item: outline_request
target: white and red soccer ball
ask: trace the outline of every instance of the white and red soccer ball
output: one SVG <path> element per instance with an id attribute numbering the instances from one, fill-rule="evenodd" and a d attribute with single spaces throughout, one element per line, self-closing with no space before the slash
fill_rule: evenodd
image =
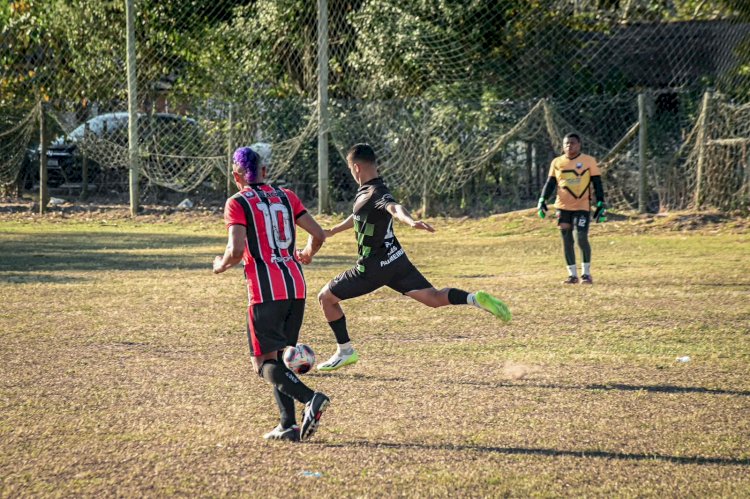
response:
<path id="1" fill-rule="evenodd" d="M 298 375 L 304 374 L 311 370 L 315 363 L 315 354 L 311 347 L 305 344 L 299 343 L 295 346 L 287 347 L 283 355 L 283 360 L 288 369 Z"/>

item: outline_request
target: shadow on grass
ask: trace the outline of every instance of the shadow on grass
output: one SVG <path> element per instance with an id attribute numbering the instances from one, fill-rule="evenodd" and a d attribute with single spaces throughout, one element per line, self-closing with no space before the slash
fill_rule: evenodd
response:
<path id="1" fill-rule="evenodd" d="M 653 393 L 665 393 L 669 394 L 682 393 L 696 393 L 716 395 L 725 395 L 750 397 L 750 391 L 705 388 L 701 387 L 691 387 L 668 385 L 640 385 L 612 384 L 608 385 L 600 384 L 578 385 L 544 384 L 513 382 L 454 381 L 450 380 L 437 380 L 441 383 L 494 388 L 535 388 L 557 390 L 628 391 L 643 391 Z M 311 375 L 324 376 L 334 376 L 354 380 L 370 381 L 391 383 L 392 382 L 411 382 L 410 378 L 377 376 L 354 373 L 311 373 Z"/>
<path id="2" fill-rule="evenodd" d="M 203 269 L 210 273 L 213 256 L 220 254 L 227 236 L 205 236 L 170 234 L 157 234 L 130 232 L 89 231 L 85 232 L 56 232 L 51 234 L 3 233 L 4 240 L 0 244 L 0 282 L 16 283 L 20 284 L 32 282 L 62 283 L 74 281 L 73 277 L 50 273 L 50 271 L 156 270 L 180 269 L 185 270 L 196 270 Z M 313 267 L 337 267 L 343 270 L 352 266 L 357 258 L 337 255 L 329 256 L 316 256 Z M 146 250 L 150 253 L 133 253 Z"/>
<path id="3" fill-rule="evenodd" d="M 393 382 L 403 382 L 412 381 L 408 378 L 402 377 L 391 377 L 375 376 L 357 373 L 321 372 L 312 372 L 307 375 L 314 377 L 334 377 L 352 380 L 356 380 L 380 382 L 384 382 L 388 383 Z"/>
<path id="4" fill-rule="evenodd" d="M 539 388 L 559 390 L 630 391 L 643 391 L 653 393 L 665 393 L 669 394 L 682 393 L 701 393 L 715 395 L 728 395 L 750 397 L 750 391 L 719 389 L 713 389 L 701 387 L 689 387 L 669 385 L 640 385 L 612 384 L 608 385 L 600 384 L 578 385 L 546 384 L 522 383 L 510 383 L 500 382 L 496 383 L 476 381 L 462 381 L 456 383 L 465 385 L 501 388 L 512 388 L 516 387 L 531 388 Z"/>
<path id="5" fill-rule="evenodd" d="M 167 234 L 150 234 L 126 232 L 77 232 L 73 233 L 31 234 L 4 233 L 3 237 L 12 236 L 0 243 L 0 272 L 26 272 L 23 282 L 59 282 L 60 277 L 46 272 L 53 271 L 139 270 L 162 269 L 205 269 L 210 272 L 213 253 L 219 254 L 216 248 L 226 242 L 224 237 L 217 237 Z M 0 276 L 4 282 L 18 282 L 18 273 Z M 147 254 L 135 254 L 131 252 L 147 250 L 154 252 Z M 184 253 L 171 253 L 176 249 L 186 249 Z M 194 248 L 205 248 L 204 252 L 196 252 Z"/>
<path id="6" fill-rule="evenodd" d="M 357 256 L 355 255 L 347 256 L 349 255 L 325 255 L 317 254 L 314 258 L 313 266 L 326 268 L 333 267 L 338 268 L 342 272 L 352 267 L 356 264 Z M 325 247 L 320 251 L 325 253 Z"/>
<path id="7" fill-rule="evenodd" d="M 37 283 L 42 282 L 52 284 L 63 284 L 79 282 L 83 282 L 85 278 L 60 274 L 48 273 L 32 273 L 10 272 L 5 274 L 0 273 L 0 282 L 11 284 L 20 284 Z M 2 265 L 0 265 L 0 270 L 2 270 Z"/>
<path id="8" fill-rule="evenodd" d="M 337 444 L 321 444 L 322 446 L 335 448 L 354 447 L 374 448 L 411 449 L 434 451 L 467 451 L 494 454 L 560 457 L 597 458 L 630 461 L 660 461 L 678 464 L 693 465 L 711 465 L 750 466 L 750 458 L 707 457 L 701 456 L 675 456 L 660 454 L 632 453 L 623 453 L 595 450 L 564 450 L 540 448 L 504 447 L 474 445 L 432 444 L 358 441 L 353 441 Z"/>

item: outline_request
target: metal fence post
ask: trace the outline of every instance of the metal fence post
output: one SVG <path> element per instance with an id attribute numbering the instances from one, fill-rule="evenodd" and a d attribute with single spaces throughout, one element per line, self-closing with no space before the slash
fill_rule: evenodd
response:
<path id="1" fill-rule="evenodd" d="M 79 199 L 83 201 L 87 199 L 88 195 L 88 157 L 84 150 L 82 153 L 82 177 L 81 190 Z M 86 144 L 86 142 L 89 138 L 90 134 L 90 127 L 87 121 L 84 125 L 83 143 Z"/>
<path id="2" fill-rule="evenodd" d="M 705 156 L 706 152 L 708 117 L 710 109 L 712 93 L 709 89 L 704 93 L 697 139 L 698 149 L 698 153 L 696 173 L 696 185 L 694 197 L 694 203 L 697 210 L 701 209 L 703 201 L 703 173 L 705 165 Z"/>
<path id="3" fill-rule="evenodd" d="M 640 92 L 638 96 L 639 144 L 639 175 L 638 212 L 642 214 L 646 212 L 647 204 L 647 143 L 648 139 L 647 128 L 647 118 L 645 94 Z"/>
<path id="4" fill-rule="evenodd" d="M 330 213 L 329 173 L 328 140 L 328 13 L 327 0 L 318 0 L 318 110 L 319 114 L 318 133 L 318 213 Z"/>
<path id="5" fill-rule="evenodd" d="M 138 112 L 136 68 L 135 14 L 134 0 L 126 0 L 127 34 L 126 46 L 127 50 L 127 72 L 128 104 L 129 124 L 128 128 L 129 146 L 129 167 L 130 214 L 133 218 L 137 215 L 139 200 L 139 174 L 140 176 L 138 133 Z"/>
<path id="6" fill-rule="evenodd" d="M 40 150 L 40 155 L 39 159 L 40 163 L 39 180 L 39 213 L 44 214 L 47 210 L 47 205 L 50 199 L 48 187 L 48 175 L 47 152 L 47 147 L 48 141 L 46 123 L 46 106 L 44 102 L 40 100 L 39 107 Z"/>
<path id="7" fill-rule="evenodd" d="M 233 164 L 234 142 L 233 138 L 234 120 L 233 121 L 234 114 L 233 106 L 230 102 L 229 106 L 228 117 L 227 150 L 226 192 L 228 198 L 233 194 L 232 183 L 233 178 L 232 174 L 233 170 Z"/>

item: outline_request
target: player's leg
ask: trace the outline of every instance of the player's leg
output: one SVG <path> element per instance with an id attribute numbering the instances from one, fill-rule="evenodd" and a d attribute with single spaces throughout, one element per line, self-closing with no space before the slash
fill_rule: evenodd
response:
<path id="1" fill-rule="evenodd" d="M 264 435 L 264 439 L 283 440 L 290 440 L 294 441 L 299 440 L 300 429 L 296 422 L 295 403 L 293 398 L 283 393 L 274 385 L 273 390 L 274 397 L 280 414 L 280 424 Z"/>
<path id="2" fill-rule="evenodd" d="M 591 248 L 588 236 L 590 221 L 590 215 L 588 211 L 582 211 L 577 214 L 575 226 L 578 245 L 581 250 L 582 258 L 582 267 L 581 284 L 593 284 L 590 268 L 591 262 Z"/>
<path id="3" fill-rule="evenodd" d="M 473 305 L 486 310 L 505 321 L 511 320 L 511 314 L 507 306 L 499 299 L 483 291 L 472 293 L 456 288 L 444 288 L 439 290 L 434 287 L 409 260 L 405 258 L 399 265 L 398 271 L 394 275 L 393 281 L 387 283 L 389 287 L 421 303 L 434 308 L 450 305 Z"/>
<path id="4" fill-rule="evenodd" d="M 346 317 L 340 305 L 340 299 L 330 290 L 330 283 L 325 285 L 318 295 L 318 299 L 326 319 L 335 337 L 337 345 L 337 351 L 327 361 L 317 364 L 317 369 L 324 372 L 338 369 L 347 365 L 351 365 L 357 362 L 359 358 L 357 352 L 353 349 L 346 322 Z"/>
<path id="5" fill-rule="evenodd" d="M 278 356 L 278 351 L 284 348 L 287 344 L 283 329 L 285 310 L 288 301 L 276 301 L 252 305 L 248 308 L 248 326 L 247 331 L 252 363 L 257 374 L 283 395 L 306 404 L 313 399 L 314 393 L 311 389 L 304 385 L 295 374 L 288 370 Z M 278 427 L 266 434 L 267 438 L 294 440 L 299 440 L 300 432 L 298 428 L 290 427 Z M 280 411 L 288 411 L 289 406 L 286 400 L 280 397 L 277 401 Z"/>
<path id="6" fill-rule="evenodd" d="M 566 264 L 569 276 L 567 280 L 563 281 L 566 284 L 574 284 L 578 283 L 577 272 L 575 258 L 575 244 L 572 225 L 573 221 L 572 212 L 567 210 L 558 210 L 558 226 L 560 230 Z"/>
<path id="7" fill-rule="evenodd" d="M 303 418 L 299 437 L 303 440 L 309 439 L 316 431 L 323 413 L 329 404 L 330 400 L 324 393 L 315 391 L 313 397 L 306 404 L 303 413 Z M 296 345 L 299 338 L 299 334 L 303 320 L 305 308 L 305 299 L 299 299 L 297 300 L 292 300 L 286 317 L 284 323 L 284 332 L 289 345 Z"/>
<path id="8" fill-rule="evenodd" d="M 317 369 L 326 372 L 335 370 L 345 366 L 354 364 L 359 360 L 359 356 L 352 346 L 346 323 L 346 317 L 339 303 L 344 300 L 357 297 L 371 292 L 384 285 L 380 281 L 368 278 L 356 268 L 352 268 L 336 277 L 323 287 L 318 295 L 318 299 L 327 321 L 334 334 L 337 344 L 337 351 L 325 362 L 318 364 Z"/>
<path id="9" fill-rule="evenodd" d="M 264 438 L 269 439 L 284 439 L 290 431 L 296 431 L 297 437 L 299 436 L 299 427 L 296 420 L 295 402 L 293 398 L 280 391 L 278 387 L 274 386 L 274 398 L 280 411 L 280 424 L 273 430 L 265 435 Z M 288 316 L 285 325 L 285 335 L 287 339 L 287 346 L 292 346 L 296 345 L 298 339 L 301 322 L 303 316 L 299 316 L 299 321 L 291 321 Z M 282 359 L 284 350 L 278 350 L 276 360 Z M 304 312 L 304 300 L 299 300 L 303 303 L 302 312 Z M 296 332 L 294 327 L 296 324 Z"/>

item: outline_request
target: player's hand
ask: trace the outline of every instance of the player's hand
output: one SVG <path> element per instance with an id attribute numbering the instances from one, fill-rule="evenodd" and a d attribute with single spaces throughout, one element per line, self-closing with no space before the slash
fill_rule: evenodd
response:
<path id="1" fill-rule="evenodd" d="M 304 249 L 306 250 L 296 250 L 296 254 L 298 259 L 301 263 L 306 265 L 311 263 L 313 258 L 307 250 L 307 248 Z"/>
<path id="2" fill-rule="evenodd" d="M 412 228 L 416 229 L 423 230 L 430 232 L 435 232 L 435 230 L 432 226 L 427 223 L 423 221 L 419 220 L 420 221 L 415 221 L 414 225 L 412 225 Z"/>
<path id="3" fill-rule="evenodd" d="M 598 201 L 596 205 L 596 209 L 594 213 L 594 218 L 597 223 L 605 222 L 607 220 L 606 215 L 606 204 L 602 201 Z"/>
<path id="4" fill-rule="evenodd" d="M 539 217 L 543 219 L 546 217 L 546 213 L 548 209 L 547 205 L 544 198 L 540 197 L 538 201 L 537 208 L 537 212 Z"/>
<path id="5" fill-rule="evenodd" d="M 323 229 L 323 231 L 325 234 L 326 238 L 333 237 L 331 236 L 335 235 L 335 231 L 334 233 L 333 230 L 329 229 Z"/>
<path id="6" fill-rule="evenodd" d="M 216 256 L 213 262 L 213 272 L 216 274 L 222 273 L 225 269 L 223 267 L 223 257 L 219 256 Z"/>

